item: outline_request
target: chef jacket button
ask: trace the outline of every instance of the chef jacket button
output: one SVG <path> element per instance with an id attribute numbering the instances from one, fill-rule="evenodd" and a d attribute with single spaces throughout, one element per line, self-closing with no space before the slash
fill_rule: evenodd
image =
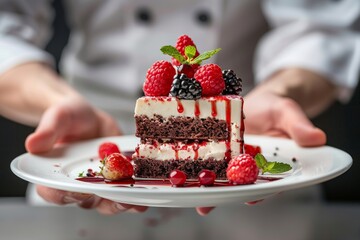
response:
<path id="1" fill-rule="evenodd" d="M 210 12 L 209 12 L 205 10 L 201 10 L 197 12 L 195 18 L 196 16 L 196 19 L 199 23 L 203 25 L 207 25 L 211 24 L 212 18 Z"/>
<path id="2" fill-rule="evenodd" d="M 141 23 L 146 24 L 150 24 L 153 20 L 153 16 L 151 12 L 148 8 L 144 7 L 140 7 L 142 8 L 137 9 L 135 13 L 136 20 Z"/>

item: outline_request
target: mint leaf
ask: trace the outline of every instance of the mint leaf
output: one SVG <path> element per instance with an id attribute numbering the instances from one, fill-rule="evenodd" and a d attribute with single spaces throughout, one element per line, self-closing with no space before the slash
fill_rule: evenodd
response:
<path id="1" fill-rule="evenodd" d="M 257 153 L 255 157 L 256 165 L 257 165 L 259 169 L 263 169 L 266 165 L 267 164 L 267 160 L 265 158 L 262 154 L 258 153 L 258 155 Z"/>
<path id="2" fill-rule="evenodd" d="M 180 62 L 182 64 L 186 64 L 188 63 L 185 58 L 185 57 L 181 55 L 181 53 L 174 47 L 170 45 L 168 45 L 161 47 L 161 49 L 162 53 L 170 56 L 174 58 Z"/>
<path id="3" fill-rule="evenodd" d="M 186 46 L 185 49 L 185 53 L 186 57 L 190 60 L 195 56 L 196 52 L 196 47 L 194 46 L 188 45 L 190 46 Z"/>
<path id="4" fill-rule="evenodd" d="M 266 173 L 267 172 L 273 174 L 283 173 L 288 171 L 292 169 L 292 168 L 289 164 L 280 162 L 271 162 L 267 161 L 265 157 L 261 154 L 259 153 L 255 156 L 255 160 L 256 164 L 258 167 L 262 172 L 262 173 Z"/>
<path id="5" fill-rule="evenodd" d="M 203 53 L 196 57 L 195 59 L 191 60 L 189 64 L 201 64 L 201 62 L 208 59 L 214 55 L 222 49 L 220 48 L 216 48 L 218 49 L 211 50 Z"/>
<path id="6" fill-rule="evenodd" d="M 82 173 L 81 171 L 78 175 L 78 177 L 84 177 L 84 170 Z"/>
<path id="7" fill-rule="evenodd" d="M 270 172 L 275 165 L 275 162 L 267 162 L 263 169 L 263 173 L 268 172 Z"/>
<path id="8" fill-rule="evenodd" d="M 292 169 L 292 167 L 288 164 L 280 162 L 273 162 L 274 164 L 274 166 L 266 172 L 268 172 L 274 174 L 286 172 Z"/>

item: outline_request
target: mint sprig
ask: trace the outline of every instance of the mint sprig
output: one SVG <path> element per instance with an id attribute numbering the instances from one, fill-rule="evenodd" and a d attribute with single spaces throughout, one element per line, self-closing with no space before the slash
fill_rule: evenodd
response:
<path id="1" fill-rule="evenodd" d="M 205 52 L 196 57 L 193 61 L 189 63 L 191 64 L 201 64 L 201 62 L 210 58 L 221 50 L 221 48 L 218 48 L 213 50 L 207 51 Z"/>
<path id="2" fill-rule="evenodd" d="M 193 59 L 196 54 L 196 47 L 194 46 L 188 45 L 190 46 L 186 46 L 185 49 L 185 56 L 189 59 Z"/>
<path id="3" fill-rule="evenodd" d="M 186 64 L 187 61 L 186 60 L 184 56 L 182 56 L 180 52 L 174 47 L 170 45 L 162 46 L 160 50 L 164 53 L 162 54 L 165 54 L 175 58 L 176 59 L 182 64 Z"/>
<path id="4" fill-rule="evenodd" d="M 271 162 L 267 161 L 265 157 L 261 154 L 259 153 L 255 156 L 255 160 L 258 167 L 262 172 L 262 173 L 266 173 L 267 172 L 273 174 L 277 174 L 286 172 L 292 169 L 292 168 L 289 164 L 280 162 Z"/>
<path id="5" fill-rule="evenodd" d="M 190 45 L 185 47 L 185 57 L 174 47 L 170 45 L 167 45 L 160 48 L 161 52 L 174 58 L 180 62 L 182 64 L 186 64 L 191 65 L 195 64 L 199 64 L 203 63 L 201 62 L 210 58 L 221 50 L 221 48 L 219 48 L 205 52 L 196 57 L 195 58 L 196 52 L 196 47 Z"/>

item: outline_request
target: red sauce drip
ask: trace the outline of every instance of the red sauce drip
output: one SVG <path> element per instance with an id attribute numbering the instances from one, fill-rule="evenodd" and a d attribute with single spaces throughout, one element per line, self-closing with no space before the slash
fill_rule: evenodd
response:
<path id="1" fill-rule="evenodd" d="M 244 153 L 244 142 L 243 138 L 245 130 L 245 126 L 244 121 L 245 116 L 243 110 L 244 101 L 242 97 L 241 99 L 241 103 L 242 101 L 241 108 L 241 112 L 240 110 L 241 117 L 240 115 L 241 119 L 240 135 L 240 139 L 242 139 L 240 143 L 240 153 Z"/>
<path id="2" fill-rule="evenodd" d="M 198 150 L 199 148 L 199 144 L 198 143 L 194 143 L 193 147 L 194 153 L 195 151 L 194 156 L 194 160 L 198 160 L 199 156 Z"/>
<path id="3" fill-rule="evenodd" d="M 225 100 L 226 116 L 226 121 L 228 128 L 228 132 L 229 134 L 227 142 L 226 140 L 225 143 L 226 145 L 225 160 L 230 161 L 231 157 L 231 146 L 230 142 L 231 136 L 231 101 L 228 99 L 223 99 Z"/>
<path id="4" fill-rule="evenodd" d="M 153 139 L 152 143 L 155 149 L 156 148 L 160 145 L 159 144 L 158 141 L 154 140 Z"/>
<path id="5" fill-rule="evenodd" d="M 211 110 L 212 117 L 216 117 L 217 115 L 217 111 L 216 102 L 217 101 L 213 100 L 211 102 L 211 108 L 212 112 Z"/>
<path id="6" fill-rule="evenodd" d="M 177 103 L 177 110 L 179 113 L 183 113 L 184 112 L 184 108 L 180 100 L 178 99 L 176 99 Z"/>
<path id="7" fill-rule="evenodd" d="M 178 154 L 179 150 L 177 149 L 175 149 L 175 160 L 179 160 L 179 152 Z"/>
<path id="8" fill-rule="evenodd" d="M 136 156 L 139 156 L 139 148 L 138 145 L 135 149 Z"/>
<path id="9" fill-rule="evenodd" d="M 129 187 L 127 188 L 136 187 L 142 187 L 138 185 L 153 186 L 172 186 L 171 182 L 167 179 L 155 179 L 157 180 L 149 179 L 150 180 L 142 179 L 136 179 L 136 180 L 131 178 L 113 181 L 114 180 L 107 180 L 101 177 L 81 177 L 75 179 L 77 180 L 90 183 L 99 184 L 111 184 L 118 185 L 115 187 Z M 201 184 L 197 181 L 188 181 L 181 187 L 201 187 Z M 228 182 L 215 182 L 214 185 L 205 187 L 216 187 L 233 186 L 237 186 L 233 184 Z M 263 180 L 271 182 L 272 181 L 280 180 L 283 178 L 279 178 L 265 177 L 260 176 L 259 175 L 258 180 Z"/>
<path id="10" fill-rule="evenodd" d="M 231 159 L 231 148 L 230 141 L 226 140 L 228 141 L 225 141 L 226 150 L 225 155 L 225 159 L 226 161 L 230 161 Z"/>
<path id="11" fill-rule="evenodd" d="M 80 177 L 75 179 L 80 181 L 87 182 L 93 182 L 91 183 L 100 182 L 104 182 L 104 178 L 100 177 Z"/>
<path id="12" fill-rule="evenodd" d="M 199 101 L 197 100 L 196 99 L 195 104 L 194 113 L 195 117 L 199 117 L 201 112 L 200 113 Z"/>
<path id="13" fill-rule="evenodd" d="M 177 145 L 174 146 L 175 156 L 175 160 L 179 160 L 179 146 Z"/>

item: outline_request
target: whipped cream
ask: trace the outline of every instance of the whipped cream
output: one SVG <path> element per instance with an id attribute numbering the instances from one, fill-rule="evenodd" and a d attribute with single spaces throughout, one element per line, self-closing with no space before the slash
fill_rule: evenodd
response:
<path id="1" fill-rule="evenodd" d="M 139 144 L 133 157 L 140 158 L 146 158 L 165 161 L 164 160 L 205 160 L 211 158 L 215 160 L 224 160 L 226 153 L 227 149 L 227 145 L 226 141 L 213 141 L 197 143 L 186 144 L 182 142 L 170 143 L 159 143 L 155 140 L 152 144 Z M 235 156 L 240 154 L 240 143 L 236 142 L 230 142 L 230 148 L 232 149 L 231 153 L 231 157 Z"/>

